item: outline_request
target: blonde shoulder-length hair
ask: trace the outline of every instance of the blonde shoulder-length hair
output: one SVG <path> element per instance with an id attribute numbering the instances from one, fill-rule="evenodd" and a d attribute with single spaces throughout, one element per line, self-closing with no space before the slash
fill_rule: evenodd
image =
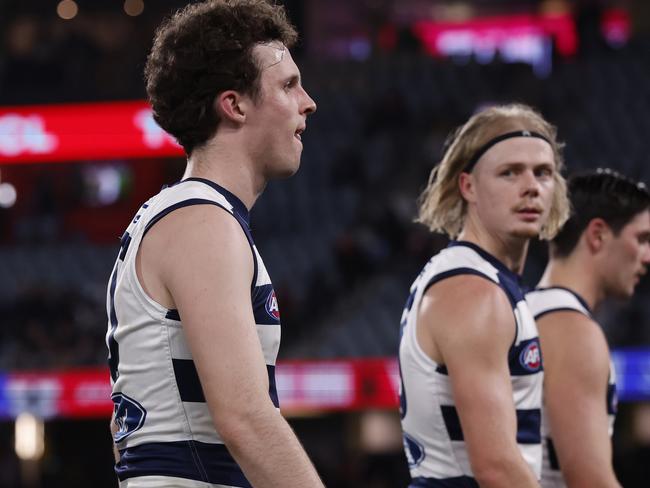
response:
<path id="1" fill-rule="evenodd" d="M 554 154 L 556 170 L 554 173 L 555 187 L 549 218 L 541 230 L 540 237 L 544 239 L 552 239 L 568 218 L 570 205 L 567 195 L 566 182 L 561 173 L 564 164 L 562 153 L 563 145 L 557 141 L 557 129 L 531 107 L 521 104 L 510 104 L 489 107 L 475 114 L 462 126 L 452 133 L 446 144 L 446 150 L 440 163 L 432 170 L 426 187 L 419 199 L 419 214 L 416 220 L 425 225 L 435 232 L 443 232 L 456 239 L 463 227 L 468 203 L 462 197 L 459 186 L 459 177 L 476 151 L 493 138 L 512 131 L 525 130 L 539 133 L 549 140 Z"/>

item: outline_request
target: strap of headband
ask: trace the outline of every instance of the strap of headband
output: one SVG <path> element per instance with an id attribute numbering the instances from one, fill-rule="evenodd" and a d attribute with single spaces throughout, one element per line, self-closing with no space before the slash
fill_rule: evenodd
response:
<path id="1" fill-rule="evenodd" d="M 478 161 L 491 147 L 504 140 L 519 137 L 532 137 L 542 139 L 551 145 L 551 141 L 543 135 L 538 133 L 525 130 L 520 131 L 515 131 L 506 133 L 495 137 L 487 142 L 477 150 L 462 172 L 471 173 Z"/>

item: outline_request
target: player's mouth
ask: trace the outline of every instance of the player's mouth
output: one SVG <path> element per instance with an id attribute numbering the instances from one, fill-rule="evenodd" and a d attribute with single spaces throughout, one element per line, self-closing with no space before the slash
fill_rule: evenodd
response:
<path id="1" fill-rule="evenodd" d="M 542 213 L 542 209 L 538 207 L 534 206 L 523 206 L 525 207 L 520 207 L 516 209 L 516 213 L 526 221 L 534 221 L 538 219 Z"/>
<path id="2" fill-rule="evenodd" d="M 294 137 L 301 141 L 301 136 L 305 129 L 305 127 L 300 127 L 302 128 L 297 129 L 294 134 Z"/>

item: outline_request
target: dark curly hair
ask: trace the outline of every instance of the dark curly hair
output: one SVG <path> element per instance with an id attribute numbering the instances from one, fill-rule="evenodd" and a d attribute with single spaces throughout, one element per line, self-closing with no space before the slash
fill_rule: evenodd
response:
<path id="1" fill-rule="evenodd" d="M 216 96 L 226 90 L 234 90 L 257 97 L 259 93 L 259 81 L 260 69 L 251 53 L 257 43 L 279 41 L 289 48 L 293 46 L 297 38 L 296 31 L 289 21 L 283 7 L 264 0 L 209 0 L 204 2 L 188 5 L 163 22 L 157 31 L 145 68 L 146 88 L 156 122 L 165 130 L 174 136 L 183 147 L 187 155 L 214 135 L 220 120 L 212 105 Z"/>
<path id="2" fill-rule="evenodd" d="M 551 252 L 554 257 L 566 257 L 572 252 L 590 221 L 595 218 L 600 218 L 605 221 L 616 235 L 637 215 L 643 211 L 650 209 L 650 194 L 644 183 L 636 181 L 608 168 L 599 169 L 575 175 L 568 179 L 568 186 L 572 209 L 570 217 L 551 243 Z"/>

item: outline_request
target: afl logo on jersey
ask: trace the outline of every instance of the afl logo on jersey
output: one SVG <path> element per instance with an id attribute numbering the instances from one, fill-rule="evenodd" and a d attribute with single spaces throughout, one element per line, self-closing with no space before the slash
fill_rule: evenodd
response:
<path id="1" fill-rule="evenodd" d="M 267 299 L 265 307 L 268 314 L 274 319 L 278 321 L 280 320 L 280 315 L 278 303 L 275 292 L 273 288 Z"/>
<path id="2" fill-rule="evenodd" d="M 541 365 L 541 355 L 539 345 L 536 339 L 527 345 L 522 351 L 520 355 L 520 363 L 523 368 L 529 371 L 536 371 L 540 369 Z"/>

